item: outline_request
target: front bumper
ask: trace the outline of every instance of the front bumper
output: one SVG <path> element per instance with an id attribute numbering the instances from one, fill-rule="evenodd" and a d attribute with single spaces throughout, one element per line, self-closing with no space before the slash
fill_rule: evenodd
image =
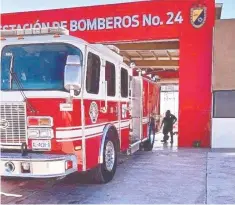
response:
<path id="1" fill-rule="evenodd" d="M 0 170 L 0 175 L 2 176 L 13 177 L 20 177 L 43 178 L 49 178 L 66 176 L 67 175 L 77 171 L 77 159 L 75 155 L 64 155 L 46 154 L 42 154 L 30 153 L 26 156 L 23 156 L 19 153 L 1 153 Z M 29 162 L 27 164 L 31 168 L 27 171 L 24 170 L 22 164 L 23 162 L 25 165 L 25 162 Z M 9 163 L 12 167 L 12 163 L 14 166 L 14 170 L 13 171 L 9 171 Z M 68 161 L 70 164 L 69 169 L 68 166 Z"/>

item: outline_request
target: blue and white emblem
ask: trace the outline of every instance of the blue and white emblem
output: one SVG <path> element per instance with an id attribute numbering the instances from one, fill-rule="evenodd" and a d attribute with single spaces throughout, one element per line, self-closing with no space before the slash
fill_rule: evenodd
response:
<path id="1" fill-rule="evenodd" d="M 201 7 L 197 7 L 191 8 L 190 14 L 191 24 L 194 25 L 192 26 L 196 28 L 200 28 L 205 24 L 207 17 L 207 8 L 204 6 L 199 6 Z"/>

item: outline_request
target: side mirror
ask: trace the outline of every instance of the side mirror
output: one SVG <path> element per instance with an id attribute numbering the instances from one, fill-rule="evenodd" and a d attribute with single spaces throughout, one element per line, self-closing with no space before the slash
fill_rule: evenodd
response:
<path id="1" fill-rule="evenodd" d="M 68 55 L 65 67 L 64 74 L 64 86 L 66 90 L 71 91 L 69 92 L 74 94 L 72 95 L 79 95 L 81 90 L 82 78 L 81 80 L 82 74 L 81 61 L 79 56 L 77 55 Z"/>

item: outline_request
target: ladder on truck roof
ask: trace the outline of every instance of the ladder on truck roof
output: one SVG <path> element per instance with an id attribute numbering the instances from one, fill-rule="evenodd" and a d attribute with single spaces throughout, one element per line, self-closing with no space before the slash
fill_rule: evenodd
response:
<path id="1" fill-rule="evenodd" d="M 69 30 L 66 29 L 62 27 L 48 27 L 46 28 L 39 28 L 21 29 L 4 30 L 0 30 L 0 36 L 3 37 L 9 37 L 24 36 L 41 35 L 49 35 L 47 34 L 56 35 L 69 35 Z"/>

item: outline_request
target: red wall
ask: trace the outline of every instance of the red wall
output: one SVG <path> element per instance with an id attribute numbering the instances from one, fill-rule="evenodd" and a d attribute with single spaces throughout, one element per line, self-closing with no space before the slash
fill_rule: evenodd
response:
<path id="1" fill-rule="evenodd" d="M 214 15 L 215 5 L 214 0 L 163 0 L 161 1 L 151 1 L 130 3 L 111 5 L 87 7 L 41 11 L 27 12 L 23 13 L 7 14 L 2 14 L 2 28 L 5 24 L 5 29 L 9 29 L 8 25 L 12 25 L 11 28 L 20 28 L 23 24 L 26 28 L 30 26 L 25 24 L 32 24 L 36 22 L 48 22 L 48 25 L 55 21 L 59 22 L 64 21 L 63 25 L 67 25 L 70 30 L 70 20 L 76 20 L 100 18 L 105 18 L 110 17 L 108 23 L 104 29 L 101 23 L 100 30 L 71 31 L 70 34 L 84 39 L 90 42 L 105 42 L 128 41 L 136 41 L 170 39 L 180 39 L 180 62 L 179 83 L 180 91 L 179 102 L 180 106 L 179 111 L 179 146 L 184 147 L 191 147 L 194 140 L 201 140 L 203 147 L 210 147 L 211 99 L 211 80 L 212 58 L 212 34 L 214 23 Z M 205 23 L 201 28 L 194 28 L 190 21 L 190 9 L 201 4 L 207 8 L 207 15 Z M 159 16 L 163 25 L 143 25 L 143 15 Z M 181 11 L 183 23 L 175 22 L 172 24 L 165 24 L 169 18 L 166 12 L 173 12 L 175 16 Z M 125 16 L 132 16 L 132 21 L 130 25 L 127 19 L 126 22 L 120 29 L 117 21 Z M 113 28 L 112 20 L 116 22 L 116 28 Z"/>

